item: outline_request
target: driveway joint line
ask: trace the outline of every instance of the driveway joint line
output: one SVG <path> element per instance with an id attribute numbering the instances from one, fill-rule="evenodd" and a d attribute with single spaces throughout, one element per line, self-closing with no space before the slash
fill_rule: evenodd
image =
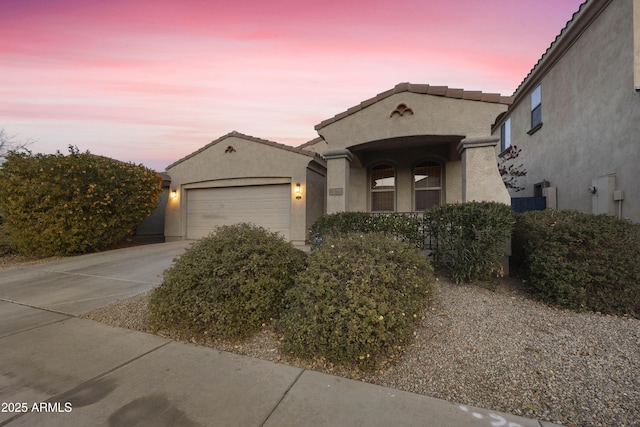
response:
<path id="1" fill-rule="evenodd" d="M 298 381 L 299 379 L 306 370 L 305 368 L 301 368 L 301 370 L 294 380 L 285 391 L 279 400 L 274 406 L 272 410 L 269 413 L 264 420 L 260 425 L 260 427 L 264 427 L 264 426 L 279 407 L 290 391 L 293 387 Z"/>
<path id="2" fill-rule="evenodd" d="M 32 327 L 18 331 L 13 332 L 6 335 L 4 335 L 0 336 L 0 340 L 1 339 L 27 332 L 44 327 L 50 326 L 70 319 L 74 317 L 74 316 L 66 314 L 65 313 L 66 318 L 60 319 Z M 56 313 L 59 314 L 63 314 L 61 313 Z M 49 310 L 45 310 L 43 311 L 47 311 Z"/>
<path id="3" fill-rule="evenodd" d="M 0 301 L 14 304 L 31 308 L 49 312 L 57 314 L 64 315 L 70 317 L 79 317 L 77 316 L 72 314 L 43 307 L 33 305 L 21 302 L 8 299 L 0 297 Z"/>
<path id="4" fill-rule="evenodd" d="M 106 279 L 110 280 L 127 282 L 144 284 L 159 285 L 161 282 L 154 282 L 113 277 L 95 275 L 83 273 L 77 273 L 69 272 L 47 269 L 34 268 L 24 267 L 16 267 L 18 268 L 38 272 L 55 273 L 64 275 L 86 277 L 91 278 Z"/>

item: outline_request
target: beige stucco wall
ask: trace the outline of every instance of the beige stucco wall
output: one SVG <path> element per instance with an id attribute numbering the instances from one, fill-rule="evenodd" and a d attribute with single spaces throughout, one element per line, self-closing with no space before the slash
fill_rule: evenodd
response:
<path id="1" fill-rule="evenodd" d="M 303 189 L 303 197 L 305 197 L 306 209 L 306 220 L 305 231 L 306 233 L 313 223 L 325 213 L 326 206 L 326 170 L 317 166 L 312 161 L 307 169 L 306 185 Z"/>
<path id="2" fill-rule="evenodd" d="M 422 135 L 457 135 L 470 137 L 491 135 L 491 125 L 499 114 L 506 110 L 506 105 L 502 104 L 451 98 L 442 96 L 428 95 L 409 92 L 402 92 L 388 97 L 340 120 L 321 128 L 317 131 L 327 142 L 329 150 L 346 148 L 367 142 L 403 136 Z M 411 108 L 414 114 L 391 115 L 397 106 L 402 103 Z"/>
<path id="3" fill-rule="evenodd" d="M 178 190 L 178 199 L 170 198 L 165 213 L 165 239 L 170 240 L 184 239 L 186 235 L 186 189 L 200 188 L 291 183 L 291 223 L 290 236 L 293 243 L 302 243 L 306 240 L 307 216 L 308 209 L 315 214 L 318 202 L 316 201 L 307 209 L 307 196 L 317 197 L 318 180 L 314 177 L 312 182 L 308 184 L 308 165 L 313 161 L 312 157 L 236 136 L 230 136 L 179 163 L 166 171 L 171 177 L 171 189 Z M 294 188 L 297 183 L 301 184 L 302 196 L 300 200 L 295 198 Z M 318 166 L 315 173 L 322 173 L 324 167 Z M 227 147 L 233 147 L 234 152 L 226 153 Z"/>
<path id="4" fill-rule="evenodd" d="M 531 135 L 526 134 L 530 127 L 530 91 L 517 98 L 510 115 L 512 144 L 522 149 L 521 159 L 528 174 L 518 182 L 527 188 L 514 196 L 533 196 L 533 185 L 544 180 L 557 189 L 557 208 L 562 209 L 575 209 L 585 212 L 592 212 L 592 195 L 587 191 L 595 178 L 615 173 L 617 189 L 624 190 L 625 198 L 622 204 L 622 216 L 640 223 L 640 188 L 637 184 L 640 168 L 640 94 L 634 90 L 634 15 L 639 12 L 632 7 L 638 6 L 638 0 L 615 0 L 610 3 L 548 72 L 543 76 L 534 76 L 542 83 L 542 128 Z M 499 125 L 493 133 L 499 137 Z"/>
<path id="5" fill-rule="evenodd" d="M 441 203 L 462 202 L 462 164 L 460 155 L 456 150 L 457 144 L 465 137 L 488 137 L 496 117 L 507 109 L 506 104 L 484 102 L 408 92 L 394 94 L 341 119 L 320 128 L 318 132 L 327 142 L 329 151 L 349 149 L 354 155 L 350 165 L 348 178 L 343 178 L 343 167 L 335 168 L 337 174 L 332 174 L 332 165 L 328 169 L 329 188 L 347 182 L 347 195 L 341 206 L 338 197 L 328 194 L 328 213 L 342 210 L 361 211 L 370 211 L 370 186 L 368 172 L 370 167 L 383 162 L 391 164 L 396 168 L 396 211 L 403 212 L 415 210 L 413 168 L 418 162 L 430 160 L 440 163 L 444 167 L 443 175 Z M 391 114 L 399 104 L 406 104 L 414 113 Z M 383 145 L 378 143 L 375 148 L 367 148 L 374 141 L 384 141 Z M 336 207 L 331 203 L 336 200 Z M 423 135 L 427 136 L 421 141 Z"/>
<path id="6" fill-rule="evenodd" d="M 507 205 L 511 204 L 510 196 L 496 166 L 495 147 L 499 142 L 499 138 L 489 137 L 477 138 L 464 139 L 458 147 L 462 154 L 462 176 L 466 178 L 462 181 L 462 202 L 483 201 L 499 202 Z"/>

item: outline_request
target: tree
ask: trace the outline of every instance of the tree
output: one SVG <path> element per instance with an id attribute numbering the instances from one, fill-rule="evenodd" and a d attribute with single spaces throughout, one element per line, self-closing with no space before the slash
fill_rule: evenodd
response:
<path id="1" fill-rule="evenodd" d="M 155 209 L 161 188 L 161 179 L 157 173 L 140 165 L 122 162 L 87 152 L 81 153 L 76 147 L 69 147 L 69 155 L 58 153 L 52 155 L 10 151 L 0 170 L 0 209 L 4 217 L 3 225 L 9 234 L 10 241 L 20 253 L 28 255 L 68 255 L 86 253 L 102 249 L 119 241 L 128 234 Z"/>
<path id="2" fill-rule="evenodd" d="M 514 145 L 512 145 L 499 155 L 498 169 L 505 185 L 509 189 L 513 189 L 516 193 L 525 189 L 525 187 L 518 186 L 517 182 L 519 178 L 527 175 L 527 171 L 523 169 L 523 164 L 516 165 L 512 162 L 519 157 L 521 150 Z"/>
<path id="3" fill-rule="evenodd" d="M 7 154 L 11 151 L 18 151 L 25 150 L 27 146 L 32 144 L 36 141 L 30 138 L 26 140 L 18 140 L 16 134 L 10 135 L 6 132 L 4 128 L 0 128 L 0 164 L 3 162 Z"/>

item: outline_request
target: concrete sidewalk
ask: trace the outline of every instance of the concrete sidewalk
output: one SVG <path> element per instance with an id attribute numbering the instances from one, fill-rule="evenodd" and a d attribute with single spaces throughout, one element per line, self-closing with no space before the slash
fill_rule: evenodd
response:
<path id="1" fill-rule="evenodd" d="M 552 424 L 472 407 L 289 366 L 174 341 L 149 334 L 105 325 L 75 316 L 150 288 L 161 282 L 161 273 L 188 244 L 175 242 L 94 254 L 37 266 L 0 271 L 0 425 L 19 426 L 274 426 L 496 426 L 548 427 Z"/>

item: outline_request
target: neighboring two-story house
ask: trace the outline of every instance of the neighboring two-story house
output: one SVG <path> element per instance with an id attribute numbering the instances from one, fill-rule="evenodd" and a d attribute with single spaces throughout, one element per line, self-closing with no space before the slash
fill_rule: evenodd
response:
<path id="1" fill-rule="evenodd" d="M 517 162 L 522 162 L 527 174 L 518 181 L 525 190 L 512 196 L 546 196 L 547 208 L 572 209 L 595 214 L 610 214 L 640 223 L 640 78 L 640 0 L 589 0 L 583 4 L 515 92 L 512 106 L 493 126 L 493 135 L 501 137 L 501 150 L 513 144 L 522 150 Z"/>

